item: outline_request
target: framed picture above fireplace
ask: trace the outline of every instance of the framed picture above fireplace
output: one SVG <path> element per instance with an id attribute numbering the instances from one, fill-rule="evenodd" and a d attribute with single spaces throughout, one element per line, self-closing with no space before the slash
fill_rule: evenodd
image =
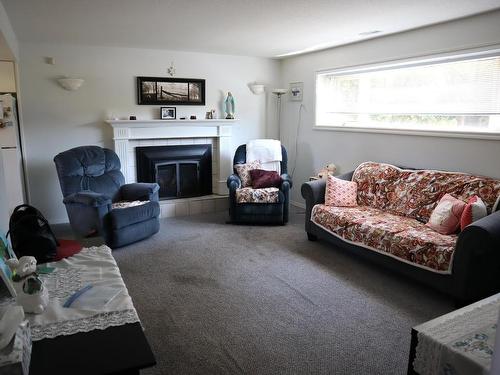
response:
<path id="1" fill-rule="evenodd" d="M 153 77 L 137 77 L 137 83 L 138 105 L 205 105 L 205 79 Z"/>

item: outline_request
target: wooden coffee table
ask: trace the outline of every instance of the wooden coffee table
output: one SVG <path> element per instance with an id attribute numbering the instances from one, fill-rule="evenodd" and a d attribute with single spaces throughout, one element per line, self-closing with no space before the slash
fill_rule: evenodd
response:
<path id="1" fill-rule="evenodd" d="M 111 374 L 139 374 L 139 370 L 156 365 L 156 360 L 139 322 L 115 327 L 66 336 L 61 336 L 51 339 L 45 339 L 33 342 L 30 369 L 30 375 L 55 375 L 59 374 L 86 375 Z"/>

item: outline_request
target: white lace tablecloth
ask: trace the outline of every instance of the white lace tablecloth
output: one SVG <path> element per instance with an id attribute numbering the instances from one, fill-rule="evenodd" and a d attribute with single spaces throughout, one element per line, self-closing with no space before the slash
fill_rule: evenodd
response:
<path id="1" fill-rule="evenodd" d="M 487 375 L 491 366 L 497 328 L 497 324 L 500 308 L 500 293 L 493 296 L 415 327 L 417 331 L 418 341 L 413 368 L 419 375 L 432 375 L 451 374 L 458 375 L 481 374 Z"/>
<path id="2" fill-rule="evenodd" d="M 43 314 L 25 314 L 31 325 L 32 337 L 33 341 L 65 335 L 70 335 L 80 332 L 87 332 L 97 329 L 103 330 L 110 327 L 131 323 L 139 322 L 139 318 L 123 281 L 118 267 L 109 247 L 104 245 L 99 247 L 85 248 L 75 255 L 57 262 L 47 263 L 47 267 L 56 267 L 53 273 L 40 275 L 49 291 L 49 304 Z M 72 293 L 89 284 L 99 286 L 104 286 L 119 290 L 118 294 L 108 303 L 104 306 L 99 306 L 94 309 L 64 308 L 63 304 Z"/>

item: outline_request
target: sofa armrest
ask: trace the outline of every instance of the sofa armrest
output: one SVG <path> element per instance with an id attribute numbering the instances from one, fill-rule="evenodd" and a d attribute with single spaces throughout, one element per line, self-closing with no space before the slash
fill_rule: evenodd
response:
<path id="1" fill-rule="evenodd" d="M 281 173 L 282 186 L 286 184 L 287 186 L 288 184 L 288 190 L 292 188 L 293 185 L 291 177 L 286 173 L 282 174 Z M 284 189 L 283 187 L 282 190 Z"/>
<path id="2" fill-rule="evenodd" d="M 301 192 L 302 196 L 305 200 L 306 205 L 305 220 L 305 229 L 308 234 L 310 234 L 311 220 L 312 208 L 317 204 L 324 203 L 325 195 L 326 184 L 326 180 L 322 179 L 318 179 L 318 180 L 306 182 L 302 184 L 301 188 Z"/>
<path id="3" fill-rule="evenodd" d="M 92 207 L 99 207 L 112 204 L 111 198 L 103 194 L 91 191 L 81 191 L 64 197 L 63 202 L 65 204 L 80 204 Z"/>
<path id="4" fill-rule="evenodd" d="M 290 191 L 293 185 L 291 177 L 286 173 L 280 175 L 281 179 L 280 191 L 282 192 L 283 196 L 283 223 L 284 223 L 288 222 L 289 218 L 289 207 L 290 195 Z"/>
<path id="5" fill-rule="evenodd" d="M 241 180 L 237 174 L 231 174 L 227 179 L 227 185 L 229 192 L 229 210 L 230 220 L 231 222 L 235 222 L 237 217 L 236 214 L 236 190 L 241 187 Z"/>
<path id="6" fill-rule="evenodd" d="M 301 187 L 301 193 L 306 202 L 306 206 L 310 206 L 312 207 L 317 204 L 324 203 L 326 184 L 326 179 L 319 179 L 317 180 L 311 181 L 303 183 Z"/>
<path id="7" fill-rule="evenodd" d="M 466 233 L 474 228 L 479 229 L 483 231 L 489 235 L 490 240 L 495 243 L 500 253 L 500 211 L 498 210 L 485 217 L 474 222 L 465 228 L 462 234 Z"/>
<path id="8" fill-rule="evenodd" d="M 486 297 L 500 291 L 500 253 L 500 211 L 497 211 L 473 223 L 465 228 L 459 235 L 453 260 L 453 267 L 452 271 L 455 279 L 455 283 L 460 295 L 471 301 Z"/>
<path id="9" fill-rule="evenodd" d="M 159 199 L 158 195 L 159 189 L 159 185 L 156 183 L 133 183 L 129 184 L 122 185 L 120 191 L 122 199 L 128 201 L 133 201 L 137 200 L 146 201 L 158 201 Z"/>
<path id="10" fill-rule="evenodd" d="M 227 179 L 227 186 L 230 191 L 234 191 L 239 188 L 241 187 L 241 180 L 237 174 L 231 174 Z"/>

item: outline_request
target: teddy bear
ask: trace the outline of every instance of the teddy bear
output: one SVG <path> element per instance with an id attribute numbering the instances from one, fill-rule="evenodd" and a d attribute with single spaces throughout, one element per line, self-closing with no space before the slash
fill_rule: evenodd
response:
<path id="1" fill-rule="evenodd" d="M 34 256 L 24 256 L 19 259 L 9 259 L 6 263 L 11 269 L 13 273 L 12 279 L 17 296 L 16 301 L 18 305 L 22 306 L 26 313 L 30 313 L 41 314 L 45 309 L 49 301 L 48 291 L 43 282 L 38 276 L 36 269 L 37 262 Z"/>
<path id="2" fill-rule="evenodd" d="M 335 164 L 331 163 L 328 163 L 318 174 L 318 178 L 323 179 L 327 179 L 325 178 L 329 175 L 333 175 L 336 172 L 337 168 Z"/>

